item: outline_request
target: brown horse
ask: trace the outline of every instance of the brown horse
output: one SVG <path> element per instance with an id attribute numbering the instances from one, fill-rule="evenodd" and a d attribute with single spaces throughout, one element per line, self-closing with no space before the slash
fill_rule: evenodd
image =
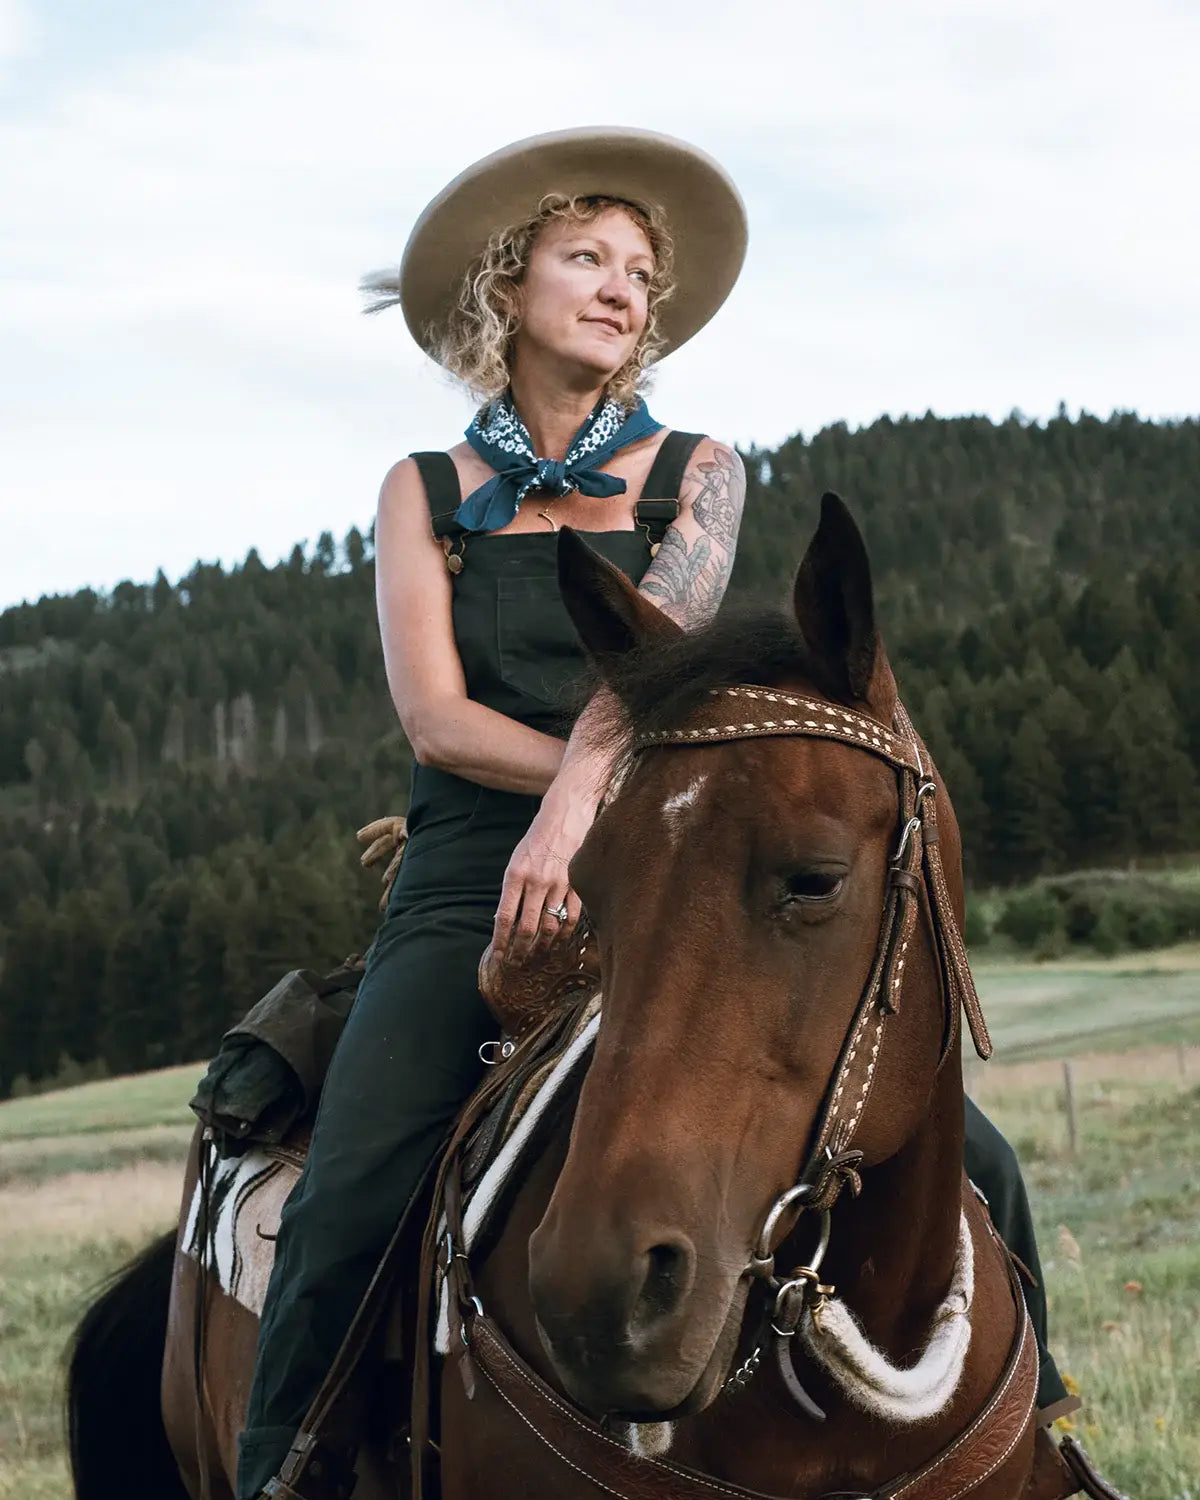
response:
<path id="1" fill-rule="evenodd" d="M 873 1496 L 994 1500 L 1070 1492 L 1033 1485 L 1035 1361 L 1023 1303 L 982 1204 L 964 1187 L 960 999 L 982 1051 L 989 1050 L 958 935 L 962 909 L 959 836 L 946 792 L 903 712 L 875 623 L 866 551 L 847 510 L 828 496 L 787 614 L 732 618 L 685 637 L 620 575 L 564 530 L 559 554 L 563 596 L 618 705 L 610 729 L 626 752 L 620 777 L 570 871 L 599 939 L 604 977 L 602 1020 L 574 1110 L 561 1109 L 513 1193 L 501 1234 L 458 1284 L 453 1355 L 442 1363 L 439 1483 L 445 1500 L 619 1496 Z M 209 1296 L 203 1419 L 194 1403 L 195 1263 L 164 1241 L 88 1315 L 77 1341 L 71 1391 L 77 1497 L 158 1493 L 228 1495 L 255 1343 L 253 1315 L 217 1290 Z M 147 1438 L 113 1388 L 140 1382 Z M 148 1402 L 166 1341 L 162 1409 L 178 1470 L 169 1460 L 157 1401 Z M 147 1322 L 109 1359 L 135 1304 Z M 383 1468 L 355 1493 L 397 1493 Z M 148 1455 L 140 1483 L 127 1466 L 134 1451 Z M 166 1274 L 174 1260 L 168 1337 Z"/>

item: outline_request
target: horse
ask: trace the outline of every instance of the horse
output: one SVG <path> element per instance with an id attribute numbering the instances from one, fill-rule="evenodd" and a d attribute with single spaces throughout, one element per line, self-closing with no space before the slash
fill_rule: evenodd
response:
<path id="1" fill-rule="evenodd" d="M 867 551 L 847 507 L 828 495 L 786 609 L 725 616 L 687 635 L 566 527 L 559 538 L 559 586 L 610 706 L 601 731 L 617 754 L 618 772 L 569 872 L 601 952 L 602 1002 L 588 1061 L 557 1102 L 508 1195 L 502 1225 L 470 1260 L 448 1213 L 451 1352 L 428 1372 L 439 1393 L 439 1442 L 413 1428 L 412 1494 L 448 1499 L 724 1497 L 1014 1500 L 1074 1491 L 1043 1479 L 1033 1338 L 1013 1267 L 963 1169 L 962 1009 L 982 1056 L 991 1050 L 960 937 L 963 912 L 960 836 L 947 791 L 902 706 L 876 621 Z M 87 1315 L 76 1337 L 68 1394 L 77 1500 L 129 1494 L 228 1497 L 254 1353 L 255 1319 L 215 1287 L 198 1304 L 196 1262 L 182 1253 L 182 1230 L 153 1246 Z M 404 1475 L 366 1455 L 356 1495 L 406 1494 Z M 197 1402 L 196 1334 L 203 1329 L 203 1402 Z M 190 1162 L 184 1213 L 203 1153 Z"/>

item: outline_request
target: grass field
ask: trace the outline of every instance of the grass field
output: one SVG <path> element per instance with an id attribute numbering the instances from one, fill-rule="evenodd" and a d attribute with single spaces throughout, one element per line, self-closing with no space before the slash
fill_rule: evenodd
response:
<path id="1" fill-rule="evenodd" d="M 1077 1433 L 1132 1500 L 1200 1500 L 1200 946 L 1104 961 L 979 965 L 977 976 L 1001 1060 L 968 1068 L 968 1087 L 1015 1144 L 1025 1168 L 1038 1222 L 1051 1305 L 1052 1342 L 1061 1367 L 1081 1386 L 1086 1402 Z M 69 1490 L 61 1454 L 60 1353 L 70 1328 L 99 1280 L 176 1218 L 182 1158 L 191 1132 L 185 1103 L 201 1070 L 190 1066 L 0 1104 L 0 1500 L 66 1500 Z M 1059 1057 L 1073 1059 L 1080 1140 L 1074 1158 L 1068 1152 Z"/>

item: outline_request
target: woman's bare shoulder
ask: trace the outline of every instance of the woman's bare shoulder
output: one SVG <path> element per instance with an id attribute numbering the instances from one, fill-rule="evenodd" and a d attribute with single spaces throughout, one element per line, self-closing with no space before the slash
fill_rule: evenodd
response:
<path id="1" fill-rule="evenodd" d="M 685 485 L 698 492 L 715 481 L 744 493 L 745 479 L 743 462 L 735 444 L 722 441 L 704 433 L 690 455 L 685 476 Z"/>
<path id="2" fill-rule="evenodd" d="M 740 469 L 741 460 L 734 443 L 725 442 L 706 433 L 686 433 L 685 436 L 694 436 L 697 440 L 689 455 L 689 470 L 695 469 L 699 464 L 717 462 Z M 678 429 L 668 426 L 664 427 L 633 447 L 632 451 L 641 451 L 645 444 L 650 453 L 656 455 L 659 449 Z"/>
<path id="3" fill-rule="evenodd" d="M 410 455 L 395 462 L 384 476 L 380 492 L 380 506 L 408 508 L 419 501 L 425 505 L 425 484 L 415 456 Z M 476 457 L 466 443 L 460 443 L 442 451 L 452 461 L 461 481 L 469 460 Z"/>
<path id="4" fill-rule="evenodd" d="M 727 442 L 708 434 L 701 434 L 692 455 L 694 460 L 707 461 L 720 457 L 726 461 L 740 464 L 741 459 L 733 442 Z"/>
<path id="5" fill-rule="evenodd" d="M 405 499 L 415 493 L 419 494 L 424 492 L 419 470 L 414 457 L 410 455 L 395 462 L 389 469 L 383 479 L 380 490 L 380 502 L 381 508 L 385 503 L 391 506 L 402 503 Z"/>

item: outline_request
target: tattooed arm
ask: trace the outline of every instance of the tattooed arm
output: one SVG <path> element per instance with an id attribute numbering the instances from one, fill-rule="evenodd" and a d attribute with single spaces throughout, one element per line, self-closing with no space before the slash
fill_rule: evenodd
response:
<path id="1" fill-rule="evenodd" d="M 727 586 L 732 566 L 745 495 L 745 474 L 738 452 L 706 437 L 696 448 L 680 490 L 681 513 L 669 528 L 640 585 L 640 591 L 685 629 L 694 629 L 708 622 L 715 613 Z"/>

